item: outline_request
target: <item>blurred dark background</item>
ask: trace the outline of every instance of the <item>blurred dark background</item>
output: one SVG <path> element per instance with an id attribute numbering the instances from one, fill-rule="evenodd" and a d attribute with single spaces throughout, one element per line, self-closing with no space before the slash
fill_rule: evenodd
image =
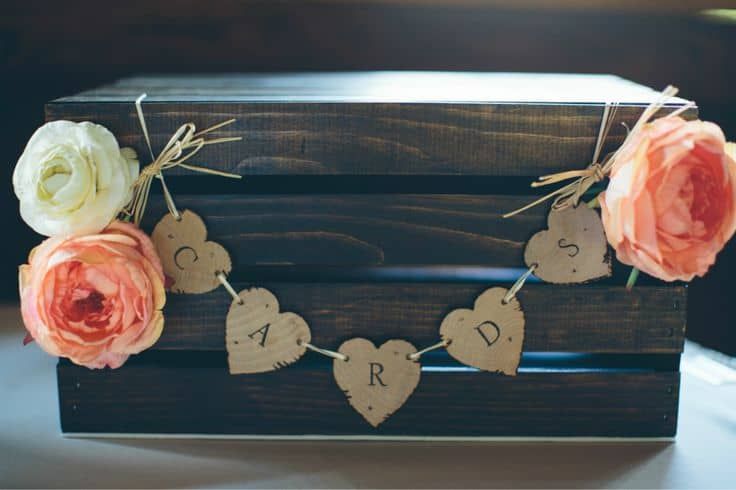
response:
<path id="1" fill-rule="evenodd" d="M 11 181 L 12 169 L 29 136 L 43 121 L 44 102 L 132 74 L 186 72 L 412 69 L 613 73 L 659 89 L 672 82 L 681 88 L 681 95 L 698 102 L 702 119 L 718 122 L 731 139 L 736 139 L 736 14 L 736 1 L 662 0 L 465 0 L 223 0 L 191 1 L 132 0 L 113 2 L 98 0 L 5 0 L 0 19 L 0 85 L 2 89 L 0 158 L 3 162 L 0 196 L 4 256 L 0 262 L 0 299 L 17 299 L 17 265 L 25 261 L 29 249 L 41 240 L 19 218 Z M 708 276 L 691 284 L 688 336 L 728 353 L 736 355 L 735 300 L 728 278 L 736 263 L 736 243 L 732 241 Z"/>

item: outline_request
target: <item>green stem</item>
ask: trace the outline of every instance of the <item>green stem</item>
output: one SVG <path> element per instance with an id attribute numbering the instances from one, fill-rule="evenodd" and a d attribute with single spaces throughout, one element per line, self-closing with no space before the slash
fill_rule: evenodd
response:
<path id="1" fill-rule="evenodd" d="M 599 194 L 590 201 L 587 204 L 588 207 L 592 209 L 594 208 L 598 208 L 600 207 L 599 196 L 601 194 Z"/>
<path id="2" fill-rule="evenodd" d="M 639 269 L 635 267 L 633 267 L 626 283 L 626 290 L 630 292 L 633 288 L 636 282 L 639 275 Z"/>

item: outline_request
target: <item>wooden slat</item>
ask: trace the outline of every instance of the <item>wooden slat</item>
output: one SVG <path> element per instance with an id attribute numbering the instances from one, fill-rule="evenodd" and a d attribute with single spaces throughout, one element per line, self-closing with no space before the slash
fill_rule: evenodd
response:
<path id="1" fill-rule="evenodd" d="M 209 239 L 219 242 L 229 251 L 235 266 L 272 264 L 295 265 L 313 264 L 322 265 L 479 265 L 509 267 L 523 267 L 523 247 L 530 236 L 546 226 L 546 210 L 543 205 L 509 219 L 500 218 L 502 214 L 529 202 L 530 197 L 510 196 L 405 195 L 350 195 L 188 196 L 175 193 L 177 205 L 194 211 L 204 219 L 209 231 Z M 150 232 L 154 225 L 167 211 L 162 196 L 154 196 L 150 202 L 143 228 Z"/>
<path id="2" fill-rule="evenodd" d="M 675 372 L 568 372 L 522 373 L 515 377 L 469 372 L 423 372 L 418 388 L 402 408 L 377 429 L 372 429 L 348 404 L 344 395 L 336 385 L 329 369 L 300 370 L 286 369 L 262 375 L 230 376 L 224 368 L 177 368 L 156 366 L 130 365 L 114 371 L 95 371 L 61 362 L 58 369 L 62 429 L 67 432 L 299 435 L 392 435 L 476 437 L 497 436 L 673 436 L 676 429 L 679 374 Z"/>
<path id="3" fill-rule="evenodd" d="M 518 296 L 524 309 L 526 324 L 524 351 L 612 353 L 677 353 L 682 351 L 686 317 L 686 291 L 684 287 L 638 287 L 627 293 L 623 287 L 590 286 L 578 287 L 530 285 L 524 287 Z M 360 336 L 379 342 L 398 337 L 410 341 L 419 348 L 437 342 L 440 322 L 453 308 L 470 308 L 476 296 L 491 285 L 438 283 L 396 284 L 260 283 L 277 295 L 282 311 L 293 311 L 304 317 L 310 325 L 313 343 L 326 348 L 335 348 L 347 339 Z M 165 311 L 166 323 L 163 335 L 153 349 L 172 350 L 225 350 L 225 318 L 232 299 L 221 289 L 204 295 L 169 295 Z M 233 281 L 238 291 L 248 285 Z"/>
<path id="4" fill-rule="evenodd" d="M 243 141 L 209 146 L 197 155 L 197 163 L 243 175 L 509 175 L 535 176 L 583 167 L 590 163 L 601 120 L 602 104 L 476 103 L 447 103 L 275 102 L 151 102 L 145 105 L 145 113 L 154 148 L 161 149 L 181 123 L 193 122 L 201 129 L 230 118 L 237 118 L 237 122 L 212 134 L 216 136 L 244 136 Z M 89 102 L 58 102 L 47 105 L 46 119 L 91 120 L 110 128 L 122 145 L 134 147 L 142 156 L 148 153 L 132 101 L 136 98 L 128 94 L 129 103 L 97 101 L 92 96 Z M 643 109 L 636 107 L 620 107 L 606 147 L 607 152 L 620 145 L 625 134 L 624 122 L 631 127 Z M 180 169 L 172 169 L 169 174 L 189 173 Z"/>
<path id="5" fill-rule="evenodd" d="M 178 208 L 192 210 L 203 218 L 208 228 L 208 239 L 218 242 L 228 250 L 235 268 L 272 265 L 307 266 L 471 266 L 524 268 L 523 253 L 527 241 L 536 233 L 546 228 L 548 207 L 541 205 L 507 219 L 502 218 L 502 214 L 529 203 L 534 198 L 529 196 L 409 194 L 258 195 L 188 195 L 174 192 Z M 162 196 L 151 196 L 142 228 L 150 233 L 158 221 L 168 212 Z M 177 188 L 174 182 L 168 185 L 173 189 Z"/>

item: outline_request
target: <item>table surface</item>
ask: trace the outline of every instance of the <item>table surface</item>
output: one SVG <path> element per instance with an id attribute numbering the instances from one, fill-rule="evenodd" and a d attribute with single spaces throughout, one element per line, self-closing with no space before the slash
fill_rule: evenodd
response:
<path id="1" fill-rule="evenodd" d="M 713 385 L 684 372 L 678 436 L 674 442 L 509 442 L 487 443 L 329 442 L 272 442 L 221 440 L 151 439 L 67 439 L 60 434 L 55 373 L 56 360 L 42 353 L 36 345 L 21 346 L 24 333 L 16 305 L 0 305 L 0 487 L 82 488 L 87 487 L 237 487 L 279 488 L 304 487 L 512 487 L 706 488 L 735 488 L 736 480 L 736 384 Z"/>

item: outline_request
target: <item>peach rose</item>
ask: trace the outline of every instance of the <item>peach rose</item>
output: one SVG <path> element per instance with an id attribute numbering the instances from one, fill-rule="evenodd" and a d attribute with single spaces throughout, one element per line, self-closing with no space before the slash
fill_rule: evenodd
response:
<path id="1" fill-rule="evenodd" d="M 716 255 L 736 231 L 736 163 L 726 150 L 725 138 L 720 128 L 712 123 L 700 121 L 686 121 L 678 117 L 665 117 L 648 124 L 621 149 L 612 167 L 609 186 L 600 196 L 603 223 L 608 240 L 621 262 L 635 267 L 648 274 L 666 281 L 682 280 L 689 281 L 695 276 L 703 276 L 715 261 Z"/>
<path id="2" fill-rule="evenodd" d="M 115 221 L 99 234 L 67 238 L 54 237 L 46 240 L 30 253 L 29 264 L 20 266 L 19 276 L 22 316 L 30 336 L 49 354 L 68 358 L 77 364 L 91 368 L 120 367 L 130 355 L 138 353 L 154 344 L 161 334 L 164 322 L 162 311 L 165 302 L 164 275 L 160 261 L 148 236 L 132 224 Z"/>

